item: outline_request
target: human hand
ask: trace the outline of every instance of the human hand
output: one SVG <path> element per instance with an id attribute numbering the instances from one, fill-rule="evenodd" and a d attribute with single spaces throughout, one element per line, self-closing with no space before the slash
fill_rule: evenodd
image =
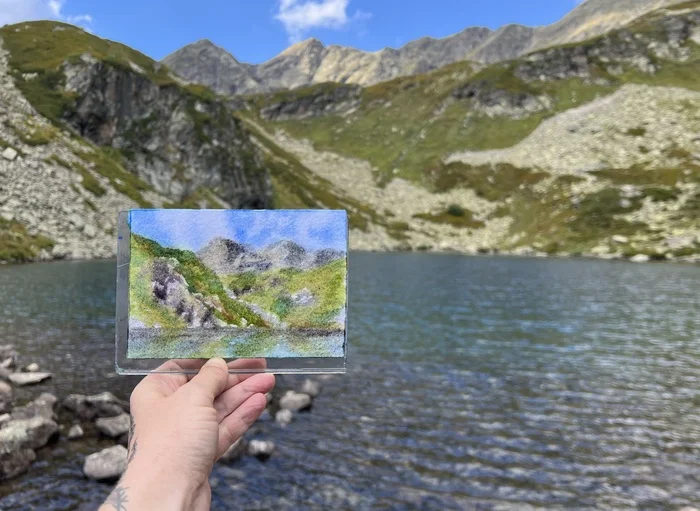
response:
<path id="1" fill-rule="evenodd" d="M 229 374 L 228 369 L 245 363 L 247 368 L 260 368 L 264 361 L 235 361 L 227 365 L 221 358 L 207 361 L 196 375 L 152 373 L 141 381 L 131 395 L 131 426 L 127 470 L 101 510 L 137 510 L 210 509 L 211 491 L 208 481 L 214 462 L 255 422 L 266 406 L 265 394 L 274 388 L 275 379 L 273 374 Z M 171 360 L 160 369 L 182 370 L 182 366 Z"/>

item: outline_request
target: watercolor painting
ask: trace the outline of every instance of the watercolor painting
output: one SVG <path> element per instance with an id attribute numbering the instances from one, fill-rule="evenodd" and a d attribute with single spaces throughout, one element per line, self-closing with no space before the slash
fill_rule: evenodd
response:
<path id="1" fill-rule="evenodd" d="M 345 348 L 347 259 L 347 217 L 345 211 L 320 210 L 274 211 L 211 210 L 133 210 L 129 212 L 130 237 L 128 358 L 138 359 L 163 358 L 252 358 L 343 357 Z"/>

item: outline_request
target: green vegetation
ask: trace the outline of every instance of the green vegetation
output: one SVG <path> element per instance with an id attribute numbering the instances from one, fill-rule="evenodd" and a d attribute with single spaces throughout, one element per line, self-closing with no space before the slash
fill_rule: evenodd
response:
<path id="1" fill-rule="evenodd" d="M 72 164 L 53 154 L 51 157 L 47 158 L 47 162 L 59 165 L 67 169 L 76 171 L 80 174 L 82 179 L 81 183 L 83 188 L 97 197 L 101 197 L 108 192 L 101 186 L 99 182 L 84 166 L 77 163 Z"/>
<path id="2" fill-rule="evenodd" d="M 339 191 L 327 180 L 315 174 L 309 170 L 293 155 L 285 151 L 273 143 L 259 130 L 252 123 L 246 123 L 246 127 L 264 148 L 264 164 L 271 172 L 274 191 L 274 207 L 280 209 L 328 209 L 347 210 L 350 228 L 366 231 L 370 223 L 385 227 L 390 236 L 398 240 L 402 239 L 406 236 L 400 225 L 388 221 L 369 206 L 352 198 L 345 196 Z"/>
<path id="3" fill-rule="evenodd" d="M 483 222 L 473 218 L 472 212 L 456 204 L 451 204 L 446 211 L 439 213 L 427 213 L 415 214 L 413 218 L 416 218 L 435 223 L 451 225 L 455 227 L 477 229 L 484 226 Z"/>
<path id="4" fill-rule="evenodd" d="M 199 209 L 203 208 L 214 209 L 221 209 L 226 207 L 217 197 L 215 193 L 210 189 L 206 187 L 200 187 L 188 194 L 179 201 L 173 202 L 167 202 L 163 204 L 163 208 L 172 209 Z"/>
<path id="5" fill-rule="evenodd" d="M 229 297 L 219 277 L 209 269 L 190 251 L 163 247 L 149 239 L 133 234 L 131 240 L 130 289 L 130 315 L 141 321 L 147 326 L 160 325 L 164 328 L 178 329 L 185 327 L 184 322 L 175 311 L 158 302 L 154 297 L 151 287 L 153 263 L 156 258 L 171 259 L 175 261 L 174 271 L 180 274 L 187 283 L 189 292 L 193 294 L 197 293 L 210 298 L 220 305 L 214 312 L 215 316 L 229 325 L 243 325 L 242 319 L 249 325 L 265 326 L 265 322 L 245 305 Z"/>
<path id="6" fill-rule="evenodd" d="M 479 196 L 491 201 L 501 201 L 511 196 L 523 186 L 527 187 L 536 184 L 546 178 L 548 174 L 541 172 L 515 167 L 509 164 L 474 166 L 458 162 L 442 164 L 435 168 L 429 175 L 429 181 L 437 192 L 442 192 L 457 188 L 470 188 Z"/>
<path id="7" fill-rule="evenodd" d="M 94 165 L 94 170 L 99 174 L 109 179 L 111 186 L 117 191 L 127 196 L 144 208 L 151 208 L 154 206 L 143 197 L 142 193 L 153 188 L 135 175 L 124 168 L 122 161 L 122 155 L 118 150 L 110 148 L 99 148 L 95 147 L 93 151 L 77 152 L 75 154 L 85 161 Z"/>
<path id="8" fill-rule="evenodd" d="M 274 314 L 281 320 L 293 328 L 308 328 L 333 329 L 337 321 L 337 317 L 345 305 L 346 296 L 345 285 L 346 266 L 345 259 L 340 259 L 310 270 L 288 269 L 273 270 L 260 274 L 250 272 L 228 276 L 223 278 L 226 285 L 243 300 L 257 305 Z M 307 292 L 311 297 L 308 305 L 295 305 L 294 294 Z"/>
<path id="9" fill-rule="evenodd" d="M 4 219 L 0 216 L 0 261 L 13 263 L 18 262 L 27 262 L 36 259 L 42 249 L 49 250 L 53 247 L 54 242 L 46 237 L 30 235 L 22 224 L 14 220 L 10 221 Z"/>
<path id="10" fill-rule="evenodd" d="M 37 126 L 33 123 L 27 122 L 24 130 L 19 129 L 15 129 L 15 133 L 19 137 L 21 141 L 30 146 L 40 146 L 48 144 L 57 137 L 58 133 L 57 129 L 52 126 L 47 126 L 43 125 Z"/>

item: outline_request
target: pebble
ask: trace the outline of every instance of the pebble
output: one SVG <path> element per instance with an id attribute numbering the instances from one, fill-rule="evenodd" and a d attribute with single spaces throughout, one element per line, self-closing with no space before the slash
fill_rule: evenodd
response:
<path id="1" fill-rule="evenodd" d="M 275 449 L 275 445 L 273 441 L 255 440 L 251 440 L 248 445 L 248 455 L 256 457 L 262 460 L 269 458 Z"/>
<path id="2" fill-rule="evenodd" d="M 7 147 L 2 153 L 2 157 L 6 160 L 11 161 L 15 160 L 18 154 L 16 150 L 10 147 Z"/>
<path id="3" fill-rule="evenodd" d="M 286 409 L 281 409 L 276 413 L 275 418 L 276 423 L 284 427 L 285 426 L 292 422 L 293 418 L 293 411 Z"/>
<path id="4" fill-rule="evenodd" d="M 31 363 L 25 367 L 25 371 L 28 372 L 34 373 L 39 371 L 39 365 L 36 363 Z"/>
<path id="5" fill-rule="evenodd" d="M 120 415 L 115 417 L 103 418 L 98 418 L 95 422 L 97 429 L 103 434 L 112 438 L 117 438 L 126 433 L 128 433 L 130 426 L 130 414 L 123 413 Z"/>
<path id="6" fill-rule="evenodd" d="M 93 454 L 86 457 L 83 467 L 83 472 L 89 479 L 99 480 L 117 479 L 126 469 L 127 463 L 127 449 L 121 445 L 117 445 Z"/>
<path id="7" fill-rule="evenodd" d="M 317 397 L 321 391 L 321 384 L 317 381 L 309 379 L 306 379 L 302 385 L 301 392 L 309 395 L 313 398 Z"/>
<path id="8" fill-rule="evenodd" d="M 84 431 L 82 427 L 78 424 L 72 426 L 69 430 L 67 434 L 67 438 L 70 440 L 73 440 L 81 438 L 84 436 Z"/>
<path id="9" fill-rule="evenodd" d="M 312 399 L 310 395 L 289 390 L 283 395 L 279 402 L 280 408 L 295 411 L 299 411 L 309 409 L 312 404 Z"/>
<path id="10" fill-rule="evenodd" d="M 47 372 L 36 372 L 32 373 L 14 373 L 9 376 L 10 381 L 14 384 L 20 386 L 30 385 L 39 383 L 44 381 L 52 377 L 52 374 Z"/>

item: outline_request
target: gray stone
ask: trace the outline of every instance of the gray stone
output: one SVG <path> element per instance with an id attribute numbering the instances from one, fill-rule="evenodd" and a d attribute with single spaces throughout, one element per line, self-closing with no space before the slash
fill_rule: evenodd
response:
<path id="1" fill-rule="evenodd" d="M 39 365 L 36 363 L 31 363 L 25 367 L 25 371 L 28 372 L 38 372 L 39 370 Z"/>
<path id="2" fill-rule="evenodd" d="M 222 461 L 229 462 L 236 460 L 243 456 L 247 449 L 247 443 L 244 438 L 239 438 L 220 458 Z"/>
<path id="3" fill-rule="evenodd" d="M 3 413 L 5 414 L 0 415 L 0 427 L 7 422 L 9 422 L 11 419 L 11 414 L 7 413 Z"/>
<path id="4" fill-rule="evenodd" d="M 12 387 L 4 381 L 0 381 L 0 414 L 8 412 L 12 409 L 12 398 L 13 394 Z"/>
<path id="5" fill-rule="evenodd" d="M 130 427 L 130 414 L 123 413 L 117 417 L 99 418 L 95 421 L 96 428 L 103 434 L 112 438 L 116 438 L 128 432 Z"/>
<path id="6" fill-rule="evenodd" d="M 301 388 L 301 392 L 307 394 L 313 398 L 317 397 L 321 391 L 321 385 L 318 381 L 310 379 L 306 379 L 303 383 Z"/>
<path id="7" fill-rule="evenodd" d="M 36 372 L 34 373 L 14 373 L 9 376 L 11 382 L 16 385 L 21 386 L 36 384 L 44 381 L 52 377 L 52 374 L 47 372 Z"/>
<path id="8" fill-rule="evenodd" d="M 251 440 L 248 445 L 248 454 L 263 460 L 269 458 L 275 449 L 275 445 L 273 441 L 255 440 Z"/>
<path id="9" fill-rule="evenodd" d="M 70 440 L 73 440 L 81 438 L 84 436 L 84 431 L 82 427 L 78 424 L 74 424 L 69 430 L 67 434 L 67 438 Z"/>
<path id="10" fill-rule="evenodd" d="M 89 396 L 77 394 L 72 394 L 66 397 L 61 405 L 72 412 L 80 418 L 86 420 L 91 420 L 96 417 L 114 417 L 129 411 L 129 403 L 119 399 L 109 392 L 102 392 L 104 393 Z"/>
<path id="11" fill-rule="evenodd" d="M 97 231 L 96 227 L 90 224 L 86 224 L 83 230 L 84 234 L 88 237 L 90 238 L 94 238 L 96 236 L 97 232 Z"/>
<path id="12" fill-rule="evenodd" d="M 49 441 L 58 431 L 58 425 L 53 420 L 38 416 L 30 419 L 12 420 L 5 423 L 0 431 L 0 452 L 11 452 L 22 449 L 37 449 L 46 445 Z"/>
<path id="13" fill-rule="evenodd" d="M 8 344 L 4 345 L 0 345 L 0 360 L 2 360 L 1 367 L 9 369 L 10 368 L 14 368 L 16 365 L 16 361 L 18 357 L 18 353 L 17 352 L 12 344 Z"/>
<path id="14" fill-rule="evenodd" d="M 286 409 L 281 409 L 276 413 L 275 418 L 276 423 L 282 426 L 285 426 L 292 422 L 293 418 L 293 411 Z"/>
<path id="15" fill-rule="evenodd" d="M 88 478 L 96 480 L 103 480 L 116 479 L 126 470 L 127 460 L 127 449 L 123 446 L 117 445 L 87 456 L 83 467 L 83 471 Z"/>
<path id="16" fill-rule="evenodd" d="M 30 466 L 36 458 L 34 451 L 30 449 L 20 449 L 10 452 L 0 452 L 0 482 L 17 476 L 27 471 Z"/>
<path id="17" fill-rule="evenodd" d="M 630 262 L 637 263 L 645 263 L 650 261 L 650 257 L 648 255 L 642 254 L 638 254 L 630 258 Z"/>
<path id="18" fill-rule="evenodd" d="M 17 157 L 18 153 L 16 150 L 10 147 L 8 147 L 2 152 L 2 156 L 5 160 L 12 161 Z"/>
<path id="19" fill-rule="evenodd" d="M 307 394 L 294 392 L 290 390 L 283 395 L 279 402 L 280 408 L 293 411 L 301 411 L 310 408 L 312 404 L 312 398 Z"/>
<path id="20" fill-rule="evenodd" d="M 24 406 L 15 408 L 12 413 L 12 420 L 24 419 L 28 419 L 39 416 L 48 419 L 55 420 L 54 406 L 58 399 L 53 394 L 47 393 L 42 393 L 39 397 Z"/>

